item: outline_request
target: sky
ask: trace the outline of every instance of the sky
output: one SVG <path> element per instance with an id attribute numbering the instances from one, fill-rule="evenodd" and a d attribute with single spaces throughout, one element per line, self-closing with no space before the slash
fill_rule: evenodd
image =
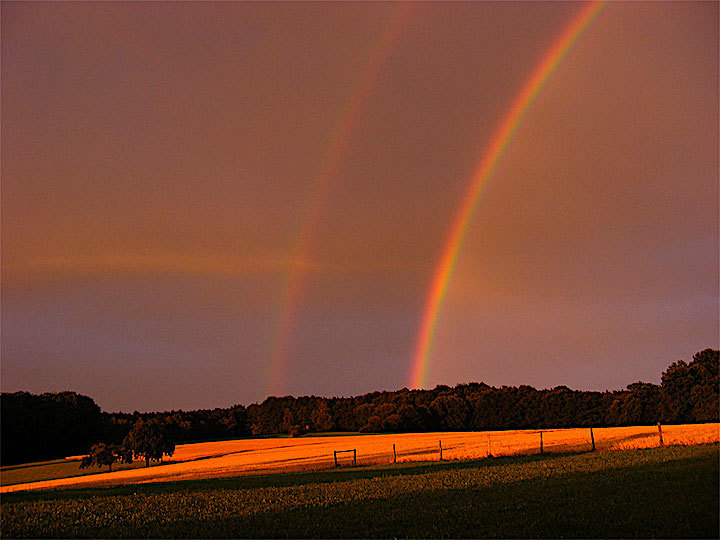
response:
<path id="1" fill-rule="evenodd" d="M 481 381 L 491 384 L 615 391 L 635 381 L 657 382 L 670 363 L 719 344 L 718 6 L 716 2 L 609 2 L 596 10 L 530 100 L 476 199 L 434 317 L 422 379 L 413 378 L 434 283 L 465 196 L 525 85 L 588 5 L 578 2 L 360 3 L 48 3 L 2 2 L 1 163 L 2 272 L 0 381 L 3 392 L 72 390 L 92 397 L 104 411 L 143 411 L 224 407 L 261 401 L 269 395 L 352 396 L 372 391 Z"/>

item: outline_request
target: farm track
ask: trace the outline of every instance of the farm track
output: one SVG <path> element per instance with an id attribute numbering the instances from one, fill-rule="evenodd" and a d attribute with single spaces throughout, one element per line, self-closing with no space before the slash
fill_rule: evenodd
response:
<path id="1" fill-rule="evenodd" d="M 398 462 L 439 460 L 441 440 L 443 460 L 463 460 L 499 456 L 535 454 L 540 452 L 540 430 L 519 430 L 515 431 L 416 433 L 314 437 L 291 439 L 246 439 L 178 445 L 171 461 L 151 467 L 1 486 L 0 493 L 33 490 L 92 487 L 127 484 L 189 480 L 285 472 L 294 472 L 326 469 L 334 466 L 333 451 L 338 450 L 356 449 L 358 465 L 374 465 L 392 463 L 394 444 Z M 601 451 L 655 447 L 659 445 L 658 426 L 634 426 L 619 428 L 598 428 L 593 431 L 596 448 Z M 664 425 L 662 431 L 665 445 L 690 445 L 720 441 L 720 424 Z M 591 449 L 590 430 L 586 428 L 542 430 L 543 452 L 577 452 Z M 347 457 L 340 457 L 340 464 L 350 463 Z"/>

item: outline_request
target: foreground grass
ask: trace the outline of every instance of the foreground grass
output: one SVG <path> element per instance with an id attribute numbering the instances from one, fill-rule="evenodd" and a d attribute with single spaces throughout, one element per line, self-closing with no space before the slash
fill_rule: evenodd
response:
<path id="1" fill-rule="evenodd" d="M 718 444 L 568 455 L 530 456 L 428 464 L 402 464 L 394 466 L 266 476 L 3 495 L 0 523 L 3 537 L 495 537 L 718 537 Z"/>

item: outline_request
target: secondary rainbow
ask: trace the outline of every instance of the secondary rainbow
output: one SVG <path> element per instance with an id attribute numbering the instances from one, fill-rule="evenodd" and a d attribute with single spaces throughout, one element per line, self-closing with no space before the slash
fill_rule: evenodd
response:
<path id="1" fill-rule="evenodd" d="M 528 109 L 558 66 L 603 7 L 603 1 L 584 4 L 568 27 L 546 53 L 518 94 L 494 135 L 488 148 L 480 159 L 450 228 L 441 256 L 434 273 L 431 287 L 427 296 L 415 349 L 409 384 L 412 389 L 425 387 L 430 356 L 437 322 L 466 234 L 482 192 L 513 135 Z"/>
<path id="2" fill-rule="evenodd" d="M 297 312 L 302 300 L 307 280 L 306 276 L 310 266 L 311 249 L 326 201 L 329 197 L 333 183 L 340 171 L 350 148 L 352 133 L 356 130 L 366 104 L 381 73 L 383 66 L 408 23 L 413 4 L 402 2 L 395 5 L 382 32 L 369 53 L 359 78 L 339 116 L 318 169 L 308 193 L 307 201 L 300 219 L 300 224 L 290 259 L 290 267 L 283 285 L 280 301 L 280 310 L 270 350 L 269 361 L 268 396 L 282 392 L 292 336 L 297 322 Z"/>

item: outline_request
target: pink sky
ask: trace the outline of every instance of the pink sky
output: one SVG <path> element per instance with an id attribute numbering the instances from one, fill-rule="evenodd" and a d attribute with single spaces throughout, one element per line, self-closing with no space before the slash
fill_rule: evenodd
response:
<path id="1" fill-rule="evenodd" d="M 368 71 L 376 46 L 401 6 L 388 3 L 2 3 L 2 391 L 76 391 L 92 396 L 104 410 L 150 410 L 225 406 L 262 400 L 268 393 L 271 356 L 298 234 L 313 198 L 312 187 L 350 102 L 360 111 L 346 138 L 347 149 L 329 184 L 303 264 L 304 278 L 276 394 L 348 395 L 407 386 L 424 302 L 452 220 L 477 163 L 526 78 L 581 7 L 578 3 L 417 3 L 409 7 L 400 32 Z M 637 380 L 656 382 L 669 363 L 718 344 L 718 4 L 711 2 L 614 2 L 607 5 L 553 75 L 515 133 L 476 210 L 439 320 L 427 378 L 430 385 L 473 381 L 614 390 Z M 355 99 L 363 79 L 372 82 L 362 100 Z"/>

